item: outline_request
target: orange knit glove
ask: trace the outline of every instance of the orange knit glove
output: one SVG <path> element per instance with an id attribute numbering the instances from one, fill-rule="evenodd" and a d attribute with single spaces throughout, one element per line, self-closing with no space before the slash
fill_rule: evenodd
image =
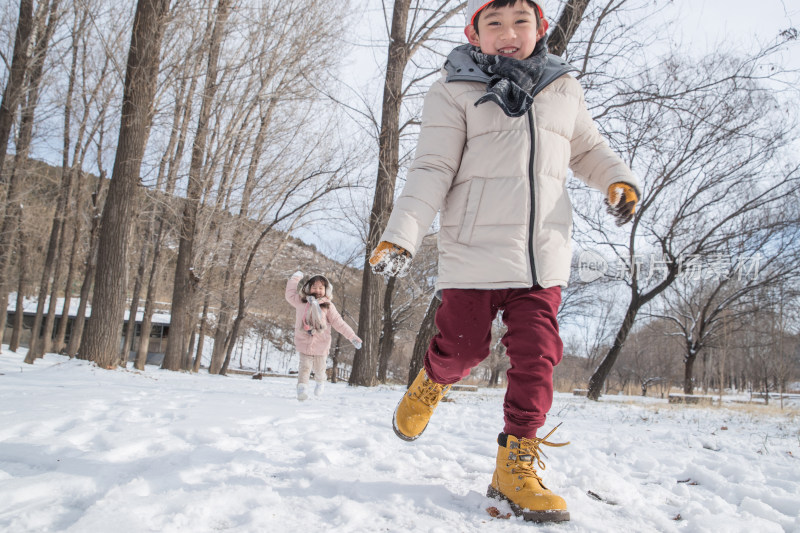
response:
<path id="1" fill-rule="evenodd" d="M 373 273 L 377 274 L 381 274 L 387 277 L 395 276 L 400 277 L 406 276 L 410 266 L 412 257 L 410 253 L 405 249 L 387 241 L 381 241 L 378 246 L 374 249 L 369 260 Z"/>
<path id="2" fill-rule="evenodd" d="M 639 199 L 636 191 L 632 186 L 622 182 L 618 182 L 609 186 L 607 199 L 605 201 L 608 213 L 615 217 L 617 226 L 621 226 L 632 219 Z"/>

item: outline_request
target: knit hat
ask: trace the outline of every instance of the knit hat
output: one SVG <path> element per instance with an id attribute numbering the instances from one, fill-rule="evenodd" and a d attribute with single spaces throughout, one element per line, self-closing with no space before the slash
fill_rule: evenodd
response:
<path id="1" fill-rule="evenodd" d="M 491 4 L 495 0 L 469 0 L 467 4 L 466 13 L 466 19 L 465 26 L 473 25 L 474 18 L 477 13 Z M 544 26 L 546 32 L 549 26 L 549 25 L 544 15 L 541 1 L 534 2 L 538 10 L 540 19 L 541 19 Z"/>

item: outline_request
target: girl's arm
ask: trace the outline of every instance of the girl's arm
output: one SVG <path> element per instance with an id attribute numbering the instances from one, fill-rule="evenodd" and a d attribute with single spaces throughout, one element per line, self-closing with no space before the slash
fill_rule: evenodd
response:
<path id="1" fill-rule="evenodd" d="M 328 309 L 328 321 L 334 329 L 347 338 L 347 339 L 355 344 L 356 340 L 360 341 L 354 331 L 343 319 L 338 311 L 331 302 Z"/>
<path id="2" fill-rule="evenodd" d="M 303 273 L 299 271 L 294 274 L 288 279 L 285 291 L 285 297 L 288 302 L 296 308 L 302 306 L 303 302 L 297 292 L 297 287 L 298 283 L 302 277 Z"/>

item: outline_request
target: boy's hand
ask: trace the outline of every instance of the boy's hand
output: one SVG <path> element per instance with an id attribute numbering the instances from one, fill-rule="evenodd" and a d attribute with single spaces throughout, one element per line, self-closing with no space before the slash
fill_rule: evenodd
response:
<path id="1" fill-rule="evenodd" d="M 361 349 L 362 345 L 362 340 L 358 337 L 357 336 L 350 340 L 356 349 Z"/>
<path id="2" fill-rule="evenodd" d="M 638 195 L 633 187 L 625 183 L 620 182 L 610 185 L 608 191 L 608 196 L 605 201 L 608 213 L 615 217 L 617 226 L 621 226 L 628 222 L 633 218 L 638 200 Z"/>
<path id="3" fill-rule="evenodd" d="M 408 251 L 390 242 L 382 241 L 373 251 L 369 260 L 373 273 L 377 274 L 381 274 L 387 277 L 395 276 L 400 277 L 406 276 L 409 269 L 412 257 Z"/>

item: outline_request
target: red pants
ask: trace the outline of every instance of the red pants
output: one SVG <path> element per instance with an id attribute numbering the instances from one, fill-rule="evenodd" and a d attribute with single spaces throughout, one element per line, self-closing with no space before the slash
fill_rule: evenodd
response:
<path id="1" fill-rule="evenodd" d="M 439 332 L 432 340 L 425 356 L 424 364 L 428 377 L 438 384 L 452 384 L 467 376 L 471 370 L 488 356 L 490 348 L 492 323 L 499 310 L 503 310 L 503 321 L 508 329 L 502 340 L 511 364 L 507 374 L 508 384 L 504 402 L 504 432 L 520 438 L 534 438 L 538 428 L 543 426 L 553 398 L 553 368 L 562 360 L 563 346 L 558 330 L 557 313 L 561 300 L 561 287 L 543 289 L 537 285 L 532 288 L 491 290 L 463 289 L 446 289 L 442 291 L 442 302 L 436 314 L 435 322 Z"/>

